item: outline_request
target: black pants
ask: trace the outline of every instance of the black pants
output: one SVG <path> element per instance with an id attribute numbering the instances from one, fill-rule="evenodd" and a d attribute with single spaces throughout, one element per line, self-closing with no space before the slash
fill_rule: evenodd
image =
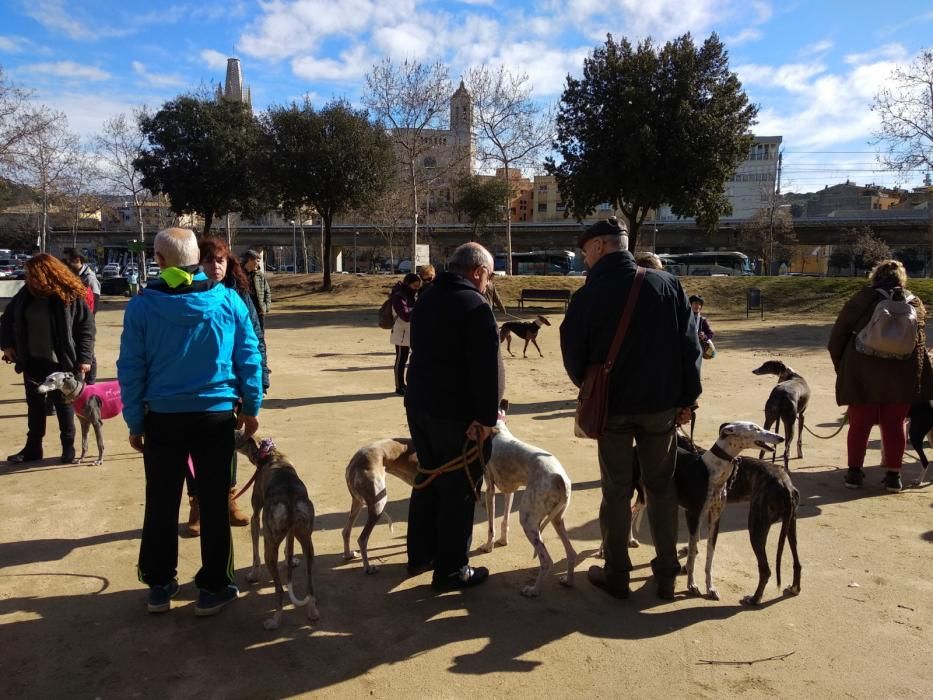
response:
<path id="1" fill-rule="evenodd" d="M 413 489 L 410 502 L 407 535 L 408 568 L 419 568 L 434 560 L 434 581 L 445 578 L 468 564 L 474 518 L 475 496 L 465 470 L 461 469 L 438 477 L 423 489 Z M 411 434 L 422 468 L 434 469 L 462 454 L 469 422 L 444 419 L 409 410 L 408 421 Z M 479 486 L 482 478 L 482 467 L 478 459 L 469 465 L 472 483 Z M 488 440 L 485 445 L 486 460 L 491 453 L 491 444 Z"/>
<path id="2" fill-rule="evenodd" d="M 228 503 L 231 478 L 230 467 L 234 446 L 235 417 L 232 411 L 192 413 L 148 413 L 145 418 L 144 460 L 146 479 L 146 496 L 145 515 L 138 567 L 140 579 L 150 586 L 167 584 L 177 573 L 178 535 L 178 513 L 189 453 L 197 466 L 196 475 L 201 516 L 201 568 L 195 577 L 195 583 L 200 588 L 216 591 L 233 582 L 233 552 Z"/>
<path id="3" fill-rule="evenodd" d="M 37 391 L 38 384 L 42 383 L 48 375 L 54 372 L 67 371 L 57 363 L 45 360 L 30 360 L 24 371 L 25 398 L 27 403 L 28 429 L 26 448 L 28 452 L 38 453 L 41 449 L 46 430 L 47 409 L 47 401 L 52 401 L 58 420 L 62 449 L 73 449 L 75 436 L 74 411 L 72 404 L 64 402 L 60 390 L 43 395 Z"/>
<path id="4" fill-rule="evenodd" d="M 395 378 L 395 386 L 396 390 L 403 389 L 406 387 L 405 372 L 410 352 L 410 347 L 397 345 L 395 347 L 395 362 L 394 366 Z"/>

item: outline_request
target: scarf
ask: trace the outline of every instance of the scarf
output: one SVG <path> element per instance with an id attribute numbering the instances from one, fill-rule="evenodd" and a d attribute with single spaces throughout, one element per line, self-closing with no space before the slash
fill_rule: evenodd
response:
<path id="1" fill-rule="evenodd" d="M 161 270 L 159 277 L 164 280 L 169 287 L 174 289 L 184 285 L 190 286 L 193 281 L 193 274 L 179 267 L 168 267 Z"/>

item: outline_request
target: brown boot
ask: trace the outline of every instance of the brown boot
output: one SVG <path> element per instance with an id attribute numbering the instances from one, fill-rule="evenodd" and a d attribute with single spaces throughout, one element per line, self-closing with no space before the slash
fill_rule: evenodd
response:
<path id="1" fill-rule="evenodd" d="M 229 506 L 230 522 L 231 526 L 244 526 L 250 523 L 250 518 L 241 511 L 236 500 L 233 498 L 236 494 L 236 488 L 230 489 Z"/>
<path id="2" fill-rule="evenodd" d="M 191 496 L 189 499 L 189 513 L 187 527 L 188 536 L 195 537 L 200 536 L 201 527 L 199 502 L 197 496 Z"/>

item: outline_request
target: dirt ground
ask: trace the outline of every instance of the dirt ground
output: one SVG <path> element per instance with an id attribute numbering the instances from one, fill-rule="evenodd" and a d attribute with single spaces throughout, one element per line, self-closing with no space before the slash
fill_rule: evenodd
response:
<path id="1" fill-rule="evenodd" d="M 375 322 L 376 303 L 360 306 L 357 297 L 311 300 L 294 292 L 281 294 L 267 332 L 273 387 L 260 415 L 260 431 L 293 458 L 317 506 L 315 575 L 321 619 L 311 626 L 289 606 L 278 631 L 264 631 L 262 621 L 273 605 L 272 584 L 247 585 L 250 550 L 248 528 L 233 529 L 241 599 L 214 618 L 195 619 L 193 576 L 199 563 L 199 539 L 181 539 L 179 569 L 182 590 L 169 615 L 149 616 L 135 570 L 143 512 L 144 481 L 141 457 L 128 448 L 126 427 L 119 418 L 105 425 L 106 461 L 102 467 L 59 465 L 55 432 L 46 437 L 46 460 L 35 465 L 0 464 L 0 644 L 3 651 L 2 697 L 155 698 L 276 698 L 317 694 L 323 697 L 775 697 L 930 697 L 933 693 L 933 558 L 933 488 L 908 489 L 896 496 L 883 492 L 877 430 L 871 438 L 865 490 L 844 490 L 845 433 L 827 441 L 805 436 L 805 459 L 790 462 L 801 497 L 799 532 L 803 574 L 801 596 L 785 599 L 772 579 L 760 608 L 743 608 L 738 600 L 754 589 L 758 573 L 745 529 L 747 506 L 728 506 L 714 570 L 722 601 L 686 597 L 683 577 L 674 603 L 656 600 L 650 572 L 651 546 L 634 549 L 633 594 L 628 601 L 612 600 L 586 582 L 586 568 L 597 561 L 599 489 L 595 444 L 572 436 L 573 390 L 560 363 L 556 306 L 546 313 L 555 325 L 539 335 L 545 357 L 506 358 L 511 430 L 519 437 L 554 452 L 571 476 L 575 488 L 566 520 L 580 558 L 574 589 L 557 585 L 565 563 L 560 542 L 549 528 L 543 537 L 557 563 L 538 600 L 523 599 L 518 590 L 537 570 L 514 513 L 511 544 L 471 560 L 491 568 L 491 580 L 479 589 L 437 596 L 429 586 L 430 574 L 406 579 L 404 547 L 408 493 L 401 481 L 388 484 L 395 533 L 380 523 L 370 541 L 381 573 L 366 577 L 359 562 L 343 562 L 341 532 L 349 504 L 343 470 L 354 449 L 375 438 L 406 434 L 402 400 L 392 394 L 392 347 Z M 706 364 L 697 442 L 708 446 L 721 422 L 740 418 L 759 421 L 773 379 L 750 374 L 763 359 L 780 357 L 808 378 L 814 395 L 807 417 L 815 432 L 829 433 L 842 414 L 833 401 L 834 375 L 824 348 L 831 318 L 787 315 L 760 320 L 710 313 L 720 355 Z M 26 422 L 21 383 L 8 366 L 0 369 L 0 442 L 4 456 L 20 448 Z M 124 302 L 108 299 L 98 317 L 101 378 L 113 377 Z M 474 546 L 485 541 L 485 513 L 477 508 Z M 912 454 L 904 467 L 908 482 L 920 473 Z M 773 567 L 778 529 L 774 528 L 767 548 Z M 790 556 L 785 552 L 782 582 L 790 579 Z M 250 472 L 241 459 L 241 484 Z"/>

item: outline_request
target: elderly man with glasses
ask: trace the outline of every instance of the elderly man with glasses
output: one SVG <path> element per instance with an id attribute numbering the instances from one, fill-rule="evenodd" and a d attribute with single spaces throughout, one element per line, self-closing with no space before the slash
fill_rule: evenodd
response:
<path id="1" fill-rule="evenodd" d="M 493 257 L 478 243 L 466 243 L 457 248 L 448 262 L 448 271 L 438 274 L 432 286 L 420 297 L 411 314 L 411 356 L 405 400 L 409 429 L 424 473 L 416 480 L 410 502 L 407 543 L 409 572 L 413 575 L 433 569 L 432 587 L 441 591 L 478 585 L 489 576 L 486 567 L 469 567 L 468 555 L 473 527 L 474 505 L 483 476 L 479 450 L 488 458 L 492 450 L 489 441 L 504 389 L 504 374 L 495 319 L 483 296 L 493 269 Z"/>
<path id="2" fill-rule="evenodd" d="M 657 557 L 651 562 L 659 598 L 672 599 L 680 566 L 676 555 L 678 506 L 674 477 L 676 424 L 689 421 L 690 409 L 700 394 L 700 349 L 694 317 L 679 281 L 667 272 L 648 269 L 642 283 L 628 330 L 609 377 L 608 422 L 604 435 L 597 441 L 603 498 L 599 514 L 606 566 L 589 568 L 589 582 L 617 598 L 628 598 L 631 563 L 628 551 L 631 498 L 633 494 L 633 445 L 637 445 L 642 478 L 647 494 L 647 511 Z M 581 233 L 578 243 L 589 271 L 585 285 L 574 294 L 560 329 L 564 366 L 571 380 L 580 387 L 587 365 L 605 363 L 638 269 L 628 249 L 628 233 L 612 219 L 593 224 Z"/>

